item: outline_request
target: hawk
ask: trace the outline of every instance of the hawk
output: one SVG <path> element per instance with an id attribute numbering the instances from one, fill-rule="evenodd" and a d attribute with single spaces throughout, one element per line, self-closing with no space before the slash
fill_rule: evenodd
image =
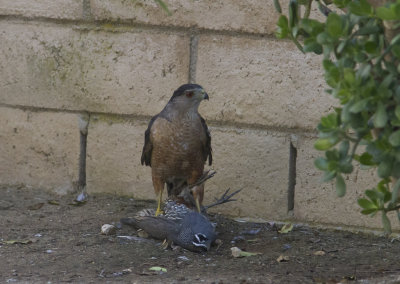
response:
<path id="1" fill-rule="evenodd" d="M 205 121 L 198 112 L 198 108 L 202 100 L 209 99 L 208 95 L 200 85 L 194 84 L 186 84 L 181 86 L 175 91 L 167 104 L 162 111 L 151 119 L 145 134 L 144 144 L 141 159 L 141 165 L 151 166 L 152 174 L 152 179 L 155 192 L 157 196 L 158 204 L 156 212 L 157 217 L 161 212 L 161 205 L 164 186 L 166 183 L 169 196 L 176 196 L 180 193 L 175 191 L 185 185 L 190 185 L 195 183 L 203 174 L 204 166 L 208 158 L 209 165 L 212 165 L 212 159 L 211 136 Z M 192 193 L 199 213 L 204 194 L 204 183 L 192 188 Z"/>

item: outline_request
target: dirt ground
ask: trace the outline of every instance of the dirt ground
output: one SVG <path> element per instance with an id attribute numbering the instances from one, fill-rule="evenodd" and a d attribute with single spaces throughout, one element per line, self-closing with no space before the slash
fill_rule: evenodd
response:
<path id="1" fill-rule="evenodd" d="M 103 224 L 117 224 L 120 218 L 134 215 L 138 211 L 144 208 L 155 208 L 155 202 L 136 200 L 127 197 L 108 195 L 91 195 L 89 201 L 81 206 L 72 205 L 73 196 L 57 196 L 38 190 L 22 188 L 0 187 L 0 283 L 19 283 L 23 282 L 36 283 L 51 282 L 92 283 L 105 282 L 144 283 L 330 283 L 344 282 L 355 283 L 397 283 L 395 279 L 400 280 L 400 242 L 377 236 L 296 226 L 288 234 L 279 234 L 274 224 L 241 223 L 217 215 L 211 216 L 212 221 L 217 223 L 217 230 L 222 243 L 219 247 L 212 247 L 210 252 L 202 254 L 181 250 L 163 249 L 158 241 L 137 237 L 135 231 L 128 227 L 121 227 L 114 236 L 100 235 L 100 229 Z M 244 250 L 261 254 L 240 258 L 232 258 L 231 249 L 234 245 Z M 157 272 L 148 270 L 153 267 L 167 268 L 167 272 Z M 277 262 L 279 256 L 288 257 L 287 261 Z M 135 236 L 131 240 L 120 236 Z"/>

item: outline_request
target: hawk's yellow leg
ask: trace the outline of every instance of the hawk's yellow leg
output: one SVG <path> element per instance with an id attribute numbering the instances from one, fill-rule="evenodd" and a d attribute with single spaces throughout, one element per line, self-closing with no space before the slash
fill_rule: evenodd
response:
<path id="1" fill-rule="evenodd" d="M 160 216 L 158 215 L 165 213 L 161 210 L 162 196 L 162 191 L 160 191 L 158 195 L 158 199 L 157 197 L 158 203 L 157 209 L 155 215 L 156 216 Z"/>

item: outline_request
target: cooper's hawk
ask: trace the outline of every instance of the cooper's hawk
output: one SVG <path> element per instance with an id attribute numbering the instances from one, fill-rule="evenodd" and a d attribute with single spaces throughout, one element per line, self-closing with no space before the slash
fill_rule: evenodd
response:
<path id="1" fill-rule="evenodd" d="M 176 196 L 180 193 L 173 190 L 181 187 L 185 184 L 189 185 L 194 184 L 202 175 L 207 158 L 210 166 L 212 163 L 211 137 L 205 121 L 198 112 L 198 108 L 202 100 L 209 99 L 208 95 L 200 85 L 194 84 L 185 84 L 178 88 L 162 111 L 151 119 L 145 134 L 145 141 L 141 159 L 141 163 L 152 167 L 152 179 L 154 188 L 158 201 L 156 215 L 161 214 L 161 203 L 164 184 L 167 184 L 168 194 Z M 195 200 L 197 208 L 200 212 L 200 206 L 202 202 L 204 193 L 204 183 L 191 189 Z"/>

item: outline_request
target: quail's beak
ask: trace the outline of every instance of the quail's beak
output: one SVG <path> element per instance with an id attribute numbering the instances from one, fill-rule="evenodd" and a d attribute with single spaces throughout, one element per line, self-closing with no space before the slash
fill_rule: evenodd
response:
<path id="1" fill-rule="evenodd" d="M 209 100 L 209 97 L 207 93 L 205 91 L 204 93 L 204 100 Z"/>

